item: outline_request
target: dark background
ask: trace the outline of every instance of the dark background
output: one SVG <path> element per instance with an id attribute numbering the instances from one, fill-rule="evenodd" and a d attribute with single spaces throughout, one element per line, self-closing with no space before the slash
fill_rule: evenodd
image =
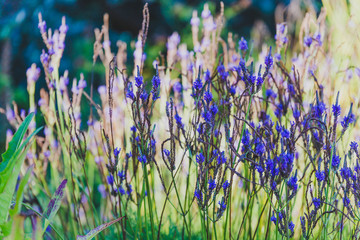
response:
<path id="1" fill-rule="evenodd" d="M 86 78 L 92 70 L 92 60 L 94 36 L 94 28 L 101 28 L 103 21 L 103 14 L 107 12 L 110 16 L 110 35 L 113 52 L 116 52 L 115 43 L 119 39 L 129 43 L 136 38 L 141 27 L 142 17 L 142 9 L 145 2 L 149 2 L 150 18 L 150 26 L 146 50 L 147 58 L 147 64 L 151 64 L 160 51 L 164 52 L 167 38 L 173 31 L 178 31 L 183 41 L 191 44 L 191 28 L 189 24 L 193 10 L 196 9 L 201 14 L 205 1 L 193 1 L 187 0 L 169 1 L 163 0 L 151 1 L 129 0 L 39 0 L 0 0 L 0 107 L 4 108 L 13 101 L 17 101 L 19 108 L 28 109 L 28 95 L 26 91 L 26 70 L 33 62 L 40 66 L 40 54 L 44 47 L 38 27 L 38 13 L 41 12 L 48 28 L 56 29 L 60 26 L 62 16 L 66 16 L 66 21 L 69 27 L 66 39 L 66 46 L 60 72 L 66 69 L 70 72 L 69 80 L 83 72 Z M 265 24 L 271 36 L 275 35 L 275 25 L 274 10 L 278 4 L 288 5 L 291 0 L 224 0 L 225 7 L 226 31 L 230 31 L 248 39 L 252 28 L 260 19 Z M 5 131 L 9 126 L 4 115 L 0 113 L 0 152 L 4 152 Z M 104 78 L 103 69 L 100 67 L 95 69 L 95 85 L 103 84 Z M 219 11 L 220 1 L 207 1 L 210 5 L 213 15 Z M 37 90 L 45 86 L 43 74 L 37 83 Z M 131 63 L 133 49 L 128 44 L 128 62 Z M 311 1 L 316 10 L 320 11 L 321 1 Z"/>

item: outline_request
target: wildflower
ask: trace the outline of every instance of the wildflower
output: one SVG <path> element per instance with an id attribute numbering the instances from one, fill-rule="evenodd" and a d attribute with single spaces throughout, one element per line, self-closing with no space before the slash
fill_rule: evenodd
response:
<path id="1" fill-rule="evenodd" d="M 222 186 L 224 191 L 230 186 L 230 184 L 228 180 L 226 180 L 223 184 Z"/>
<path id="2" fill-rule="evenodd" d="M 338 155 L 333 155 L 332 159 L 332 163 L 331 164 L 334 170 L 336 171 L 338 169 L 341 159 Z"/>
<path id="3" fill-rule="evenodd" d="M 351 168 L 347 167 L 346 160 L 345 160 L 343 168 L 340 169 L 340 174 L 343 179 L 349 179 L 352 175 L 352 173 Z"/>
<path id="4" fill-rule="evenodd" d="M 215 179 L 211 179 L 211 177 L 208 184 L 209 184 L 208 190 L 210 191 L 212 191 L 216 188 L 216 184 Z"/>
<path id="5" fill-rule="evenodd" d="M 133 126 L 129 129 L 134 133 L 136 133 L 137 130 L 135 126 Z"/>
<path id="6" fill-rule="evenodd" d="M 195 190 L 194 194 L 196 198 L 200 201 L 202 201 L 202 193 L 199 189 L 195 189 Z"/>
<path id="7" fill-rule="evenodd" d="M 38 27 L 40 30 L 41 34 L 46 33 L 47 25 L 46 27 L 46 22 L 45 21 L 41 21 L 40 23 L 39 21 Z"/>
<path id="8" fill-rule="evenodd" d="M 118 188 L 119 193 L 122 195 L 124 195 L 126 193 L 124 188 L 121 186 Z"/>
<path id="9" fill-rule="evenodd" d="M 295 191 L 297 191 L 298 186 L 297 183 L 297 171 L 294 176 L 290 178 L 289 179 L 287 183 L 287 184 L 289 187 L 291 189 Z"/>
<path id="10" fill-rule="evenodd" d="M 326 172 L 322 171 L 319 170 L 315 172 L 315 175 L 318 181 L 320 182 L 324 180 L 325 178 L 325 173 Z"/>
<path id="11" fill-rule="evenodd" d="M 161 83 L 159 76 L 157 75 L 155 75 L 152 80 L 152 91 L 151 91 L 153 95 L 153 99 L 154 101 L 159 98 L 161 97 L 159 97 L 160 81 Z"/>
<path id="12" fill-rule="evenodd" d="M 271 46 L 270 49 L 269 53 L 265 58 L 265 62 L 266 70 L 268 71 L 271 67 L 273 64 L 273 59 L 271 55 Z"/>
<path id="13" fill-rule="evenodd" d="M 137 66 L 138 72 L 137 76 L 135 76 L 135 80 L 136 84 L 135 82 L 136 87 L 141 88 L 141 87 L 143 84 L 143 78 L 140 74 L 139 66 Z"/>
<path id="14" fill-rule="evenodd" d="M 144 103 L 148 98 L 148 95 L 146 91 L 144 89 L 144 92 L 143 90 L 140 96 L 140 97 Z M 155 98 L 154 100 L 156 100 Z"/>
<path id="15" fill-rule="evenodd" d="M 292 233 L 294 230 L 295 225 L 291 220 L 290 223 L 289 222 L 288 227 L 291 231 Z"/>
<path id="16" fill-rule="evenodd" d="M 132 84 L 131 81 L 128 85 L 128 87 L 126 93 L 126 97 L 131 99 L 134 100 L 135 98 L 135 96 L 132 90 Z"/>
<path id="17" fill-rule="evenodd" d="M 125 171 L 119 171 L 118 174 L 118 178 L 119 176 L 120 180 L 125 180 L 126 176 Z"/>
<path id="18" fill-rule="evenodd" d="M 147 160 L 145 155 L 142 155 L 138 157 L 138 161 L 145 164 L 147 163 Z"/>
<path id="19" fill-rule="evenodd" d="M 210 91 L 206 91 L 208 92 L 205 92 L 204 96 L 204 100 L 208 103 L 210 103 L 211 102 L 213 97 L 211 92 Z"/>
<path id="20" fill-rule="evenodd" d="M 218 157 L 217 161 L 218 165 L 226 163 L 227 160 L 225 156 L 225 152 L 224 151 L 222 152 L 221 153 Z"/>
<path id="21" fill-rule="evenodd" d="M 248 49 L 247 41 L 242 37 L 241 36 L 241 40 L 239 42 L 239 46 L 240 50 L 245 51 Z"/>
<path id="22" fill-rule="evenodd" d="M 301 113 L 300 112 L 297 108 L 295 110 L 294 108 L 293 115 L 295 119 L 298 119 L 299 118 Z"/>
<path id="23" fill-rule="evenodd" d="M 266 98 L 272 98 L 270 97 L 276 98 L 277 95 L 275 93 L 272 89 L 267 89 L 265 92 Z"/>
<path id="24" fill-rule="evenodd" d="M 260 174 L 264 172 L 264 168 L 260 165 L 256 165 L 255 168 Z"/>
<path id="25" fill-rule="evenodd" d="M 250 147 L 250 137 L 251 135 L 249 131 L 247 130 L 249 129 L 245 129 L 242 139 L 242 145 L 243 143 L 242 152 L 246 152 L 248 148 L 249 149 Z"/>
<path id="26" fill-rule="evenodd" d="M 254 150 L 256 154 L 260 156 L 264 154 L 265 152 L 265 147 L 260 138 L 256 138 L 254 142 L 255 148 Z"/>
<path id="27" fill-rule="evenodd" d="M 204 74 L 204 80 L 206 83 L 210 82 L 211 78 L 209 69 L 208 71 L 207 69 Z"/>
<path id="28" fill-rule="evenodd" d="M 322 102 L 319 102 L 318 104 L 313 107 L 313 109 L 315 117 L 320 118 L 321 118 L 323 113 L 324 113 L 326 109 L 326 105 Z"/>
<path id="29" fill-rule="evenodd" d="M 339 116 L 341 112 L 341 108 L 340 105 L 336 103 L 337 104 L 332 105 L 332 111 L 335 117 L 338 117 Z"/>
<path id="30" fill-rule="evenodd" d="M 283 111 L 283 106 L 280 102 L 277 106 L 276 104 L 275 116 L 278 118 L 281 118 Z"/>
<path id="31" fill-rule="evenodd" d="M 308 36 L 305 36 L 304 39 L 304 45 L 308 47 L 310 47 L 312 43 L 312 39 L 313 41 L 312 37 Z"/>
<path id="32" fill-rule="evenodd" d="M 117 158 L 119 154 L 121 149 L 119 148 L 115 148 L 114 150 L 114 154 L 115 158 Z"/>
<path id="33" fill-rule="evenodd" d="M 169 157 L 170 155 L 170 151 L 168 149 L 164 149 L 163 151 L 165 155 L 165 156 Z"/>
<path id="34" fill-rule="evenodd" d="M 196 156 L 196 160 L 198 164 L 202 164 L 205 160 L 205 156 L 201 153 L 200 153 Z"/>
<path id="35" fill-rule="evenodd" d="M 261 87 L 264 81 L 264 79 L 260 76 L 258 76 L 256 82 L 256 84 L 258 88 Z"/>
<path id="36" fill-rule="evenodd" d="M 114 178 L 112 174 L 111 174 L 107 176 L 107 180 L 109 185 L 113 185 L 114 181 Z"/>
<path id="37" fill-rule="evenodd" d="M 182 86 L 180 82 L 176 82 L 173 86 L 174 93 L 175 92 L 181 92 L 182 88 Z"/>
<path id="38" fill-rule="evenodd" d="M 218 109 L 218 108 L 216 104 L 214 104 L 210 107 L 210 111 L 213 117 L 215 117 L 216 113 L 217 115 Z"/>
<path id="39" fill-rule="evenodd" d="M 192 17 L 190 22 L 192 26 L 199 26 L 200 22 L 200 21 L 199 17 L 196 16 L 195 18 L 194 16 Z"/>
<path id="40" fill-rule="evenodd" d="M 39 79 L 40 75 L 40 68 L 36 67 L 36 64 L 32 64 L 30 68 L 28 68 L 26 72 L 27 80 L 28 83 L 35 82 Z"/>
<path id="41" fill-rule="evenodd" d="M 236 91 L 236 87 L 235 86 L 231 86 L 230 89 L 230 91 L 229 91 L 231 95 L 235 95 Z"/>
<path id="42" fill-rule="evenodd" d="M 350 203 L 350 199 L 348 197 L 344 196 L 343 201 L 344 207 L 348 207 Z"/>
<path id="43" fill-rule="evenodd" d="M 313 198 L 313 204 L 315 208 L 315 209 L 319 209 L 321 205 L 321 200 L 317 198 Z"/>
<path id="44" fill-rule="evenodd" d="M 355 151 L 357 150 L 358 146 L 359 145 L 355 142 L 353 140 L 350 144 L 350 148 Z"/>
<path id="45" fill-rule="evenodd" d="M 63 34 L 66 34 L 68 30 L 68 25 L 65 24 L 65 22 L 63 22 L 59 29 L 59 32 Z"/>
<path id="46" fill-rule="evenodd" d="M 211 112 L 205 110 L 202 115 L 202 116 L 207 123 L 211 123 L 212 120 L 212 116 Z"/>
<path id="47" fill-rule="evenodd" d="M 290 138 L 290 133 L 287 129 L 283 128 L 281 132 L 281 136 L 284 138 Z"/>
<path id="48" fill-rule="evenodd" d="M 196 91 L 200 91 L 203 86 L 202 82 L 200 78 L 198 78 L 194 81 L 193 86 Z"/>
<path id="49" fill-rule="evenodd" d="M 353 123 L 355 120 L 355 118 L 354 114 L 350 113 L 349 115 L 345 116 L 344 117 L 342 121 L 341 120 L 341 124 L 344 130 L 346 130 L 348 128 L 349 124 Z"/>
<path id="50" fill-rule="evenodd" d="M 175 118 L 177 125 L 179 128 L 183 128 L 183 126 L 184 126 L 182 122 L 182 119 L 178 114 L 176 110 Z"/>
<path id="51" fill-rule="evenodd" d="M 274 58 L 278 63 L 281 59 L 281 54 L 277 53 L 275 55 L 274 53 Z"/>
<path id="52" fill-rule="evenodd" d="M 225 202 L 224 201 L 223 199 L 222 201 L 220 201 L 218 202 L 220 210 L 222 211 L 226 210 L 226 206 L 227 206 Z"/>
<path id="53" fill-rule="evenodd" d="M 273 215 L 275 214 L 273 214 L 270 219 L 275 225 L 277 221 L 277 218 Z"/>

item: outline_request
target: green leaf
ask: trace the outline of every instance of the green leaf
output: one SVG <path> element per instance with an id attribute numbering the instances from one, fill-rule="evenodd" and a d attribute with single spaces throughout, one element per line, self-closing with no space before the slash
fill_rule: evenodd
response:
<path id="1" fill-rule="evenodd" d="M 13 137 L 9 144 L 8 148 L 5 153 L 2 154 L 2 161 L 0 165 L 0 175 L 6 168 L 8 163 L 9 163 L 15 152 L 19 147 L 28 128 L 34 115 L 34 113 L 30 113 L 25 119 L 16 132 Z"/>
<path id="2" fill-rule="evenodd" d="M 77 240 L 89 240 L 93 238 L 98 234 L 105 229 L 109 227 L 113 224 L 121 220 L 124 217 L 121 217 L 112 221 L 101 225 L 91 230 L 84 236 L 77 236 Z"/>
<path id="3" fill-rule="evenodd" d="M 6 152 L 2 155 L 3 159 L 0 165 L 0 225 L 4 225 L 8 221 L 9 211 L 11 205 L 11 201 L 13 197 L 15 190 L 17 181 L 23 162 L 30 147 L 30 144 L 28 144 L 32 138 L 43 128 L 40 128 L 35 131 L 23 141 L 23 138 L 28 127 L 34 115 L 32 112 L 22 123 L 12 139 Z"/>
<path id="4" fill-rule="evenodd" d="M 29 180 L 30 177 L 34 167 L 34 165 L 31 165 L 28 169 L 26 173 L 23 178 L 22 178 L 17 191 L 16 196 L 16 202 L 14 208 L 9 211 L 11 218 L 20 212 L 20 207 L 22 203 L 24 189 Z"/>
<path id="5" fill-rule="evenodd" d="M 53 219 L 61 205 L 61 202 L 64 196 L 64 188 L 66 187 L 67 179 L 64 179 L 61 183 L 52 197 L 49 203 L 47 208 L 43 214 L 44 219 L 45 217 L 43 232 L 44 233 L 50 222 L 52 222 Z"/>

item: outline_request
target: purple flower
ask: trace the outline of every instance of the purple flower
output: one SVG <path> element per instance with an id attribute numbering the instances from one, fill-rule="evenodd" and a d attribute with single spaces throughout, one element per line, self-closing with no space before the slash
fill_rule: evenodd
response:
<path id="1" fill-rule="evenodd" d="M 352 172 L 350 168 L 346 166 L 344 166 L 344 167 L 340 169 L 340 175 L 341 175 L 343 179 L 348 179 L 352 176 Z"/>
<path id="2" fill-rule="evenodd" d="M 357 150 L 358 146 L 359 145 L 355 142 L 353 140 L 350 144 L 350 148 L 355 151 Z"/>
<path id="3" fill-rule="evenodd" d="M 119 193 L 122 195 L 124 195 L 126 193 L 124 188 L 121 186 L 118 188 Z"/>
<path id="4" fill-rule="evenodd" d="M 315 177 L 316 175 L 317 180 L 321 182 L 322 181 L 325 179 L 325 173 L 326 172 L 322 171 L 319 170 L 315 172 Z"/>
<path id="5" fill-rule="evenodd" d="M 125 171 L 119 171 L 118 174 L 118 178 L 119 176 L 120 180 L 125 180 L 126 176 Z"/>
<path id="6" fill-rule="evenodd" d="M 195 190 L 194 194 L 196 198 L 200 201 L 202 201 L 202 193 L 199 189 L 195 189 Z"/>
<path id="7" fill-rule="evenodd" d="M 81 89 L 86 88 L 87 85 L 86 80 L 82 79 L 80 79 L 78 83 L 78 88 Z"/>
<path id="8" fill-rule="evenodd" d="M 182 86 L 180 82 L 176 82 L 173 86 L 174 93 L 175 92 L 181 92 L 182 88 Z"/>
<path id="9" fill-rule="evenodd" d="M 271 55 L 271 46 L 270 49 L 269 53 L 265 58 L 265 62 L 266 70 L 268 71 L 271 67 L 273 64 L 273 59 Z"/>
<path id="10" fill-rule="evenodd" d="M 212 191 L 216 188 L 216 184 L 215 179 L 211 179 L 210 177 L 209 181 L 208 185 L 209 184 L 208 190 L 210 191 Z"/>
<path id="11" fill-rule="evenodd" d="M 230 184 L 228 180 L 226 180 L 223 184 L 222 186 L 224 191 L 230 186 Z"/>
<path id="12" fill-rule="evenodd" d="M 335 171 L 338 169 L 341 159 L 338 155 L 334 155 L 332 159 L 332 163 L 331 164 Z"/>
<path id="13" fill-rule="evenodd" d="M 206 91 L 208 92 L 205 92 L 204 96 L 204 100 L 208 103 L 210 103 L 212 101 L 213 97 L 212 93 L 210 91 Z"/>
<path id="14" fill-rule="evenodd" d="M 287 181 L 287 185 L 289 186 L 289 188 L 295 191 L 297 191 L 298 186 L 297 183 L 297 171 L 294 176 L 289 178 L 288 183 Z"/>
<path id="15" fill-rule="evenodd" d="M 274 214 L 273 214 L 270 219 L 275 225 L 277 221 L 277 219 Z"/>
<path id="16" fill-rule="evenodd" d="M 341 124 L 344 130 L 346 130 L 348 128 L 349 124 L 353 123 L 355 120 L 355 115 L 352 113 L 351 113 L 346 116 L 344 116 L 343 121 L 342 119 Z"/>
<path id="17" fill-rule="evenodd" d="M 227 210 L 226 209 L 226 205 L 227 206 L 225 202 L 224 201 L 223 199 L 222 201 L 220 201 L 218 202 L 220 210 L 223 211 Z"/>
<path id="18" fill-rule="evenodd" d="M 147 160 L 145 155 L 142 155 L 138 157 L 138 161 L 145 164 L 147 163 Z"/>
<path id="19" fill-rule="evenodd" d="M 66 34 L 68 30 L 68 25 L 67 25 L 63 22 L 59 29 L 60 33 Z"/>
<path id="20" fill-rule="evenodd" d="M 111 174 L 107 176 L 107 180 L 109 185 L 113 185 L 114 181 L 114 178 L 112 174 Z"/>
<path id="21" fill-rule="evenodd" d="M 40 23 L 39 21 L 38 27 L 40 30 L 41 34 L 45 33 L 47 28 L 46 23 L 45 21 L 41 21 Z"/>
<path id="22" fill-rule="evenodd" d="M 313 41 L 312 37 L 308 36 L 305 36 L 304 39 L 304 45 L 308 47 L 310 47 L 312 43 L 312 39 Z"/>
<path id="23" fill-rule="evenodd" d="M 245 51 L 248 49 L 247 41 L 242 37 L 241 36 L 241 40 L 239 42 L 239 46 L 240 50 Z"/>
<path id="24" fill-rule="evenodd" d="M 343 201 L 344 207 L 348 207 L 350 203 L 350 199 L 348 197 L 344 196 Z"/>
<path id="25" fill-rule="evenodd" d="M 337 104 L 332 105 L 332 111 L 335 117 L 338 117 L 339 116 L 341 112 L 341 108 L 340 105 L 336 103 Z"/>
<path id="26" fill-rule="evenodd" d="M 289 224 L 288 223 L 288 227 L 293 233 L 295 225 L 291 220 Z"/>
<path id="27" fill-rule="evenodd" d="M 121 148 L 115 148 L 114 150 L 114 154 L 115 158 L 118 158 L 118 156 L 120 152 Z"/>
<path id="28" fill-rule="evenodd" d="M 200 153 L 196 156 L 196 160 L 198 164 L 202 164 L 205 160 L 205 156 L 201 153 Z"/>
<path id="29" fill-rule="evenodd" d="M 155 75 L 152 80 L 152 89 L 153 99 L 154 101 L 159 98 L 159 97 L 160 81 L 161 83 L 159 76 L 157 75 Z"/>
<path id="30" fill-rule="evenodd" d="M 163 151 L 165 155 L 165 156 L 169 157 L 170 155 L 170 151 L 168 149 L 164 149 Z"/>
<path id="31" fill-rule="evenodd" d="M 196 91 L 200 91 L 203 86 L 202 82 L 200 78 L 198 78 L 194 81 L 193 86 Z"/>
<path id="32" fill-rule="evenodd" d="M 316 209 L 319 209 L 321 205 L 321 200 L 317 198 L 313 198 L 313 204 Z"/>
<path id="33" fill-rule="evenodd" d="M 133 100 L 135 99 L 135 96 L 132 90 L 132 84 L 131 81 L 128 85 L 128 87 L 126 93 L 126 98 L 129 98 Z"/>

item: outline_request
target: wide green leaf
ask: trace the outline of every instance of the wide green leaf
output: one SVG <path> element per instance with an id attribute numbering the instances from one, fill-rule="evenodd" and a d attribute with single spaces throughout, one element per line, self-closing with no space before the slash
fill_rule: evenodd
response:
<path id="1" fill-rule="evenodd" d="M 89 240 L 93 238 L 102 231 L 110 226 L 115 223 L 121 220 L 124 217 L 121 217 L 112 221 L 101 225 L 91 230 L 84 236 L 77 236 L 77 240 Z"/>
<path id="2" fill-rule="evenodd" d="M 25 119 L 18 129 L 9 143 L 8 148 L 2 155 L 2 161 L 0 165 L 0 174 L 6 169 L 7 165 L 10 161 L 10 160 L 13 156 L 16 150 L 18 149 L 29 126 L 33 117 L 34 117 L 34 113 L 30 113 Z"/>
<path id="3" fill-rule="evenodd" d="M 12 199 L 15 191 L 17 180 L 20 173 L 21 167 L 27 154 L 30 147 L 30 142 L 35 135 L 42 129 L 40 128 L 38 129 L 31 134 L 24 140 L 23 139 L 27 129 L 34 115 L 33 113 L 30 113 L 25 119 L 16 132 L 13 138 L 10 142 L 7 150 L 2 156 L 2 161 L 0 164 L 0 223 L 1 226 L 8 226 L 5 224 L 8 220 L 9 212 L 11 204 Z M 4 227 L 0 227 L 3 231 L 7 231 Z"/>

